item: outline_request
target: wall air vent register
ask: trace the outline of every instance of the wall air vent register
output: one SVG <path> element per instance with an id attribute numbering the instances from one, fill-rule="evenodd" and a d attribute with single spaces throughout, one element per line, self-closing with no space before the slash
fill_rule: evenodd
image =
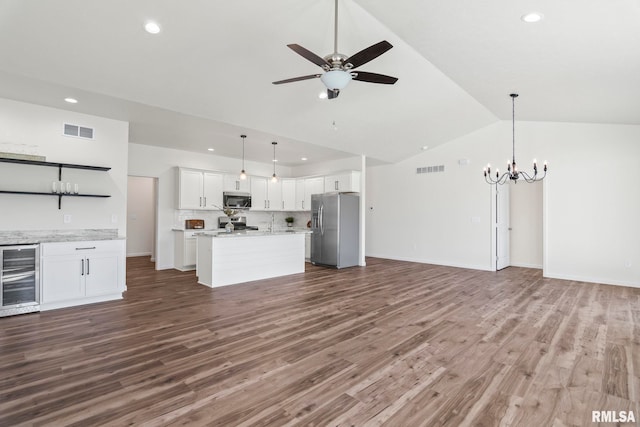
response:
<path id="1" fill-rule="evenodd" d="M 94 139 L 94 129 L 92 128 L 66 123 L 64 123 L 64 130 L 63 132 L 65 136 L 77 137 L 87 139 Z"/>
<path id="2" fill-rule="evenodd" d="M 446 171 L 444 165 L 438 165 L 436 166 L 419 167 L 415 170 L 417 174 L 422 174 L 431 173 L 442 172 Z"/>

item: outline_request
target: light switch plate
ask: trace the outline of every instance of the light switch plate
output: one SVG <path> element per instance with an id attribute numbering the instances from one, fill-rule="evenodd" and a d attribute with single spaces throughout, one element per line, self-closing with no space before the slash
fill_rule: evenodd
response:
<path id="1" fill-rule="evenodd" d="M 118 222 L 118 218 L 117 214 L 112 214 L 111 218 L 111 222 L 113 223 L 117 223 Z"/>
<path id="2" fill-rule="evenodd" d="M 72 217 L 70 214 L 64 214 L 63 217 L 63 222 L 66 224 L 71 223 Z"/>

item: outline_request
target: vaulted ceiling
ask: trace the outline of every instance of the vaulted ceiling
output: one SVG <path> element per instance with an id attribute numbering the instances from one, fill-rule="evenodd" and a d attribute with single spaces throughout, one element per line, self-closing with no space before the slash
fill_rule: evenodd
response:
<path id="1" fill-rule="evenodd" d="M 339 0 L 338 50 L 348 56 L 383 39 L 395 47 L 364 66 L 362 70 L 399 77 L 396 85 L 381 85 L 352 81 L 334 101 L 317 98 L 324 85 L 316 79 L 275 86 L 272 81 L 320 72 L 319 68 L 285 46 L 294 42 L 322 56 L 333 52 L 333 0 L 220 1 L 130 0 L 1 0 L 0 5 L 0 96 L 45 105 L 130 121 L 130 142 L 204 152 L 212 146 L 219 155 L 237 157 L 241 154 L 241 133 L 247 133 L 247 160 L 269 161 L 272 140 L 279 141 L 279 160 L 286 165 L 301 164 L 303 155 L 313 162 L 364 154 L 379 162 L 396 162 L 495 122 L 511 118 L 510 92 L 518 92 L 517 120 L 526 120 L 640 124 L 640 3 L 636 0 L 527 0 L 459 1 L 411 0 Z M 149 19 L 158 22 L 163 30 L 157 36 L 146 33 L 142 27 Z M 522 22 L 521 15 L 534 11 L 542 13 L 545 19 L 535 24 Z M 79 104 L 65 104 L 64 97 L 78 98 Z"/>

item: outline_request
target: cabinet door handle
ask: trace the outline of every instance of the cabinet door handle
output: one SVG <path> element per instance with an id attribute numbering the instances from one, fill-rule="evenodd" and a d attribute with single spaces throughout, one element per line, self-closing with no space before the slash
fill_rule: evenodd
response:
<path id="1" fill-rule="evenodd" d="M 92 247 L 85 247 L 75 248 L 75 250 L 93 250 L 97 248 L 94 246 Z"/>
<path id="2" fill-rule="evenodd" d="M 284 199 L 282 202 L 282 208 L 284 211 L 285 206 Z"/>
<path id="3" fill-rule="evenodd" d="M 204 197 L 204 203 L 203 207 L 206 207 L 207 203 L 206 201 L 206 197 Z"/>
<path id="4" fill-rule="evenodd" d="M 304 210 L 304 200 L 302 200 L 302 210 Z"/>
<path id="5" fill-rule="evenodd" d="M 85 274 L 89 275 L 90 273 L 90 261 L 87 257 L 87 273 Z"/>
<path id="6" fill-rule="evenodd" d="M 82 259 L 81 262 L 81 275 L 84 276 L 84 259 Z"/>
<path id="7" fill-rule="evenodd" d="M 199 200 L 199 206 L 202 207 L 202 197 L 200 197 Z"/>

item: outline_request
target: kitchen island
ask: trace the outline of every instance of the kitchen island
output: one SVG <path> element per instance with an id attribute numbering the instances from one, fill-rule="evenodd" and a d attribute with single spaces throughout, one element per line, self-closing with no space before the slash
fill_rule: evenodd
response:
<path id="1" fill-rule="evenodd" d="M 204 232 L 197 235 L 197 251 L 196 274 L 198 278 L 198 283 L 211 287 L 216 287 L 281 276 L 299 273 L 303 273 L 305 268 L 305 236 L 310 231 L 294 230 L 268 232 L 264 231 L 252 231 L 228 233 L 212 233 Z"/>

